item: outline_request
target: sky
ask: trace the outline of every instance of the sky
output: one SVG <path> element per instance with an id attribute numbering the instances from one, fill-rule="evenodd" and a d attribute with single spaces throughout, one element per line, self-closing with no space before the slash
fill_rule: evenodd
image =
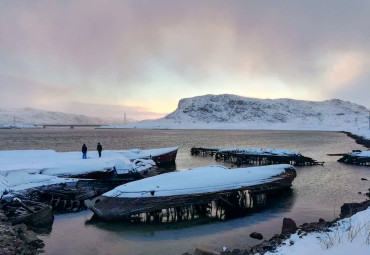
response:
<path id="1" fill-rule="evenodd" d="M 29 107 L 98 116 L 121 117 L 125 111 L 128 118 L 137 120 L 160 117 L 175 110 L 179 99 L 207 94 L 235 94 L 248 97 L 267 98 L 288 98 L 319 101 L 334 98 L 350 101 L 370 107 L 370 0 L 349 1 L 337 0 L 304 1 L 294 0 L 275 1 L 163 0 L 99 1 L 90 0 L 34 1 L 0 0 L 0 108 Z"/>

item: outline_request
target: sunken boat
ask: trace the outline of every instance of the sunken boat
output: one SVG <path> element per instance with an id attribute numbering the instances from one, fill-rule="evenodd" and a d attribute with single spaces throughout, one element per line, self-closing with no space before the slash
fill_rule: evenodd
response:
<path id="1" fill-rule="evenodd" d="M 237 165 L 237 166 L 246 165 L 261 165 L 284 164 L 288 164 L 296 166 L 302 166 L 323 165 L 325 162 L 319 162 L 309 157 L 303 156 L 300 152 L 278 149 L 268 149 L 234 148 L 225 149 L 209 148 L 197 148 L 193 147 L 191 150 L 191 155 L 196 156 L 214 156 L 217 161 L 222 161 Z"/>
<path id="2" fill-rule="evenodd" d="M 14 225 L 18 224 L 23 223 L 31 227 L 48 227 L 52 225 L 54 218 L 51 206 L 41 203 L 33 201 L 27 200 L 21 200 L 15 197 L 10 199 L 12 200 L 6 202 L 3 200 L 1 204 L 1 210 L 7 217 L 7 221 Z"/>
<path id="3" fill-rule="evenodd" d="M 289 189 L 293 181 L 296 176 L 296 172 L 293 166 L 285 164 L 279 165 L 231 169 L 222 166 L 209 166 L 168 173 L 132 182 L 119 186 L 112 190 L 91 200 L 86 200 L 85 205 L 94 212 L 94 216 L 106 221 L 131 221 L 140 217 L 140 214 L 149 214 L 156 215 L 174 210 L 180 211 L 185 207 L 199 208 L 203 205 L 216 201 L 221 200 L 228 204 L 232 204 L 228 198 L 231 197 L 237 198 L 232 200 L 239 204 L 243 199 L 244 191 L 257 192 L 272 192 L 280 190 Z"/>
<path id="4" fill-rule="evenodd" d="M 337 160 L 340 162 L 348 164 L 353 164 L 363 166 L 370 166 L 370 151 L 353 150 L 353 151 L 349 153 L 329 154 L 327 155 L 332 156 L 341 156 L 341 158 Z"/>

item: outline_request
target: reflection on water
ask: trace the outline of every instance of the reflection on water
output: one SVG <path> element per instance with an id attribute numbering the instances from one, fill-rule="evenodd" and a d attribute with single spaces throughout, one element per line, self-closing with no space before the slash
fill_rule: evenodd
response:
<path id="1" fill-rule="evenodd" d="M 88 148 L 95 148 L 98 141 L 107 149 L 119 149 L 168 147 L 179 146 L 176 164 L 177 169 L 185 169 L 207 165 L 224 164 L 229 167 L 232 165 L 222 162 L 217 162 L 211 157 L 191 157 L 190 152 L 191 147 L 254 148 L 278 148 L 296 151 L 318 160 L 326 162 L 324 166 L 296 167 L 297 177 L 293 183 L 292 192 L 271 198 L 261 196 L 251 208 L 247 208 L 243 213 L 234 217 L 226 217 L 222 220 L 215 216 L 217 212 L 212 208 L 212 217 L 204 217 L 172 223 L 151 222 L 146 224 L 89 222 L 93 214 L 89 211 L 56 216 L 51 233 L 44 236 L 46 254 L 138 254 L 143 255 L 160 254 L 169 255 L 193 252 L 196 246 L 219 250 L 224 246 L 243 249 L 248 245 L 253 245 L 260 242 L 249 237 L 250 232 L 258 231 L 267 239 L 281 231 L 283 217 L 292 217 L 299 225 L 305 222 L 318 221 L 319 217 L 330 221 L 339 215 L 341 205 L 345 202 L 363 201 L 365 197 L 357 192 L 365 193 L 370 187 L 370 182 L 361 181 L 361 177 L 370 179 L 369 167 L 352 166 L 336 162 L 337 158 L 328 156 L 325 154 L 350 151 L 354 149 L 365 149 L 344 134 L 331 132 L 286 131 L 190 130 L 93 130 L 77 128 L 73 130 L 65 129 L 27 130 L 0 130 L 0 150 L 19 149 L 54 149 L 58 151 L 79 151 L 82 143 L 86 142 Z M 217 215 L 229 215 L 225 212 L 218 210 Z M 262 207 L 254 206 L 262 201 Z"/>

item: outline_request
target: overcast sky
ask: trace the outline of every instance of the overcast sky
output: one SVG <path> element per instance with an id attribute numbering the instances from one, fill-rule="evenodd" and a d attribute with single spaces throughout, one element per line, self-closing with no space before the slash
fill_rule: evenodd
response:
<path id="1" fill-rule="evenodd" d="M 156 118 L 174 110 L 179 99 L 198 95 L 227 93 L 250 97 L 267 98 L 289 98 L 311 100 L 344 99 L 370 107 L 370 1 L 344 1 L 340 0 L 324 1 L 216 1 L 182 0 L 82 1 L 0 1 L 0 107 L 30 107 L 94 115 L 121 116 L 125 110 L 130 119 Z"/>

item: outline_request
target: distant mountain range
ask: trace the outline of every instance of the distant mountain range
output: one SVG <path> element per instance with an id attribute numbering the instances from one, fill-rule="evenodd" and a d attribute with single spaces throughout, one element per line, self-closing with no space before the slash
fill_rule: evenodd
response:
<path id="1" fill-rule="evenodd" d="M 15 125 L 19 125 L 58 124 L 113 124 L 122 123 L 122 120 L 111 118 L 105 118 L 93 117 L 82 115 L 72 114 L 59 112 L 49 111 L 40 110 L 32 108 L 11 108 L 13 109 L 0 108 L 0 125 L 6 126 L 7 125 L 13 125 L 15 121 Z"/>
<path id="2" fill-rule="evenodd" d="M 236 129 L 295 129 L 299 130 L 303 129 L 310 130 L 349 130 L 367 127 L 368 119 L 368 111 L 366 107 L 346 101 L 335 99 L 323 101 L 308 101 L 288 99 L 263 99 L 251 98 L 227 94 L 220 95 L 207 95 L 181 99 L 176 110 L 163 118 L 155 120 L 147 120 L 122 126 L 111 126 L 111 128 L 128 128 L 132 127 L 141 128 L 168 128 L 181 129 L 185 128 Z"/>

